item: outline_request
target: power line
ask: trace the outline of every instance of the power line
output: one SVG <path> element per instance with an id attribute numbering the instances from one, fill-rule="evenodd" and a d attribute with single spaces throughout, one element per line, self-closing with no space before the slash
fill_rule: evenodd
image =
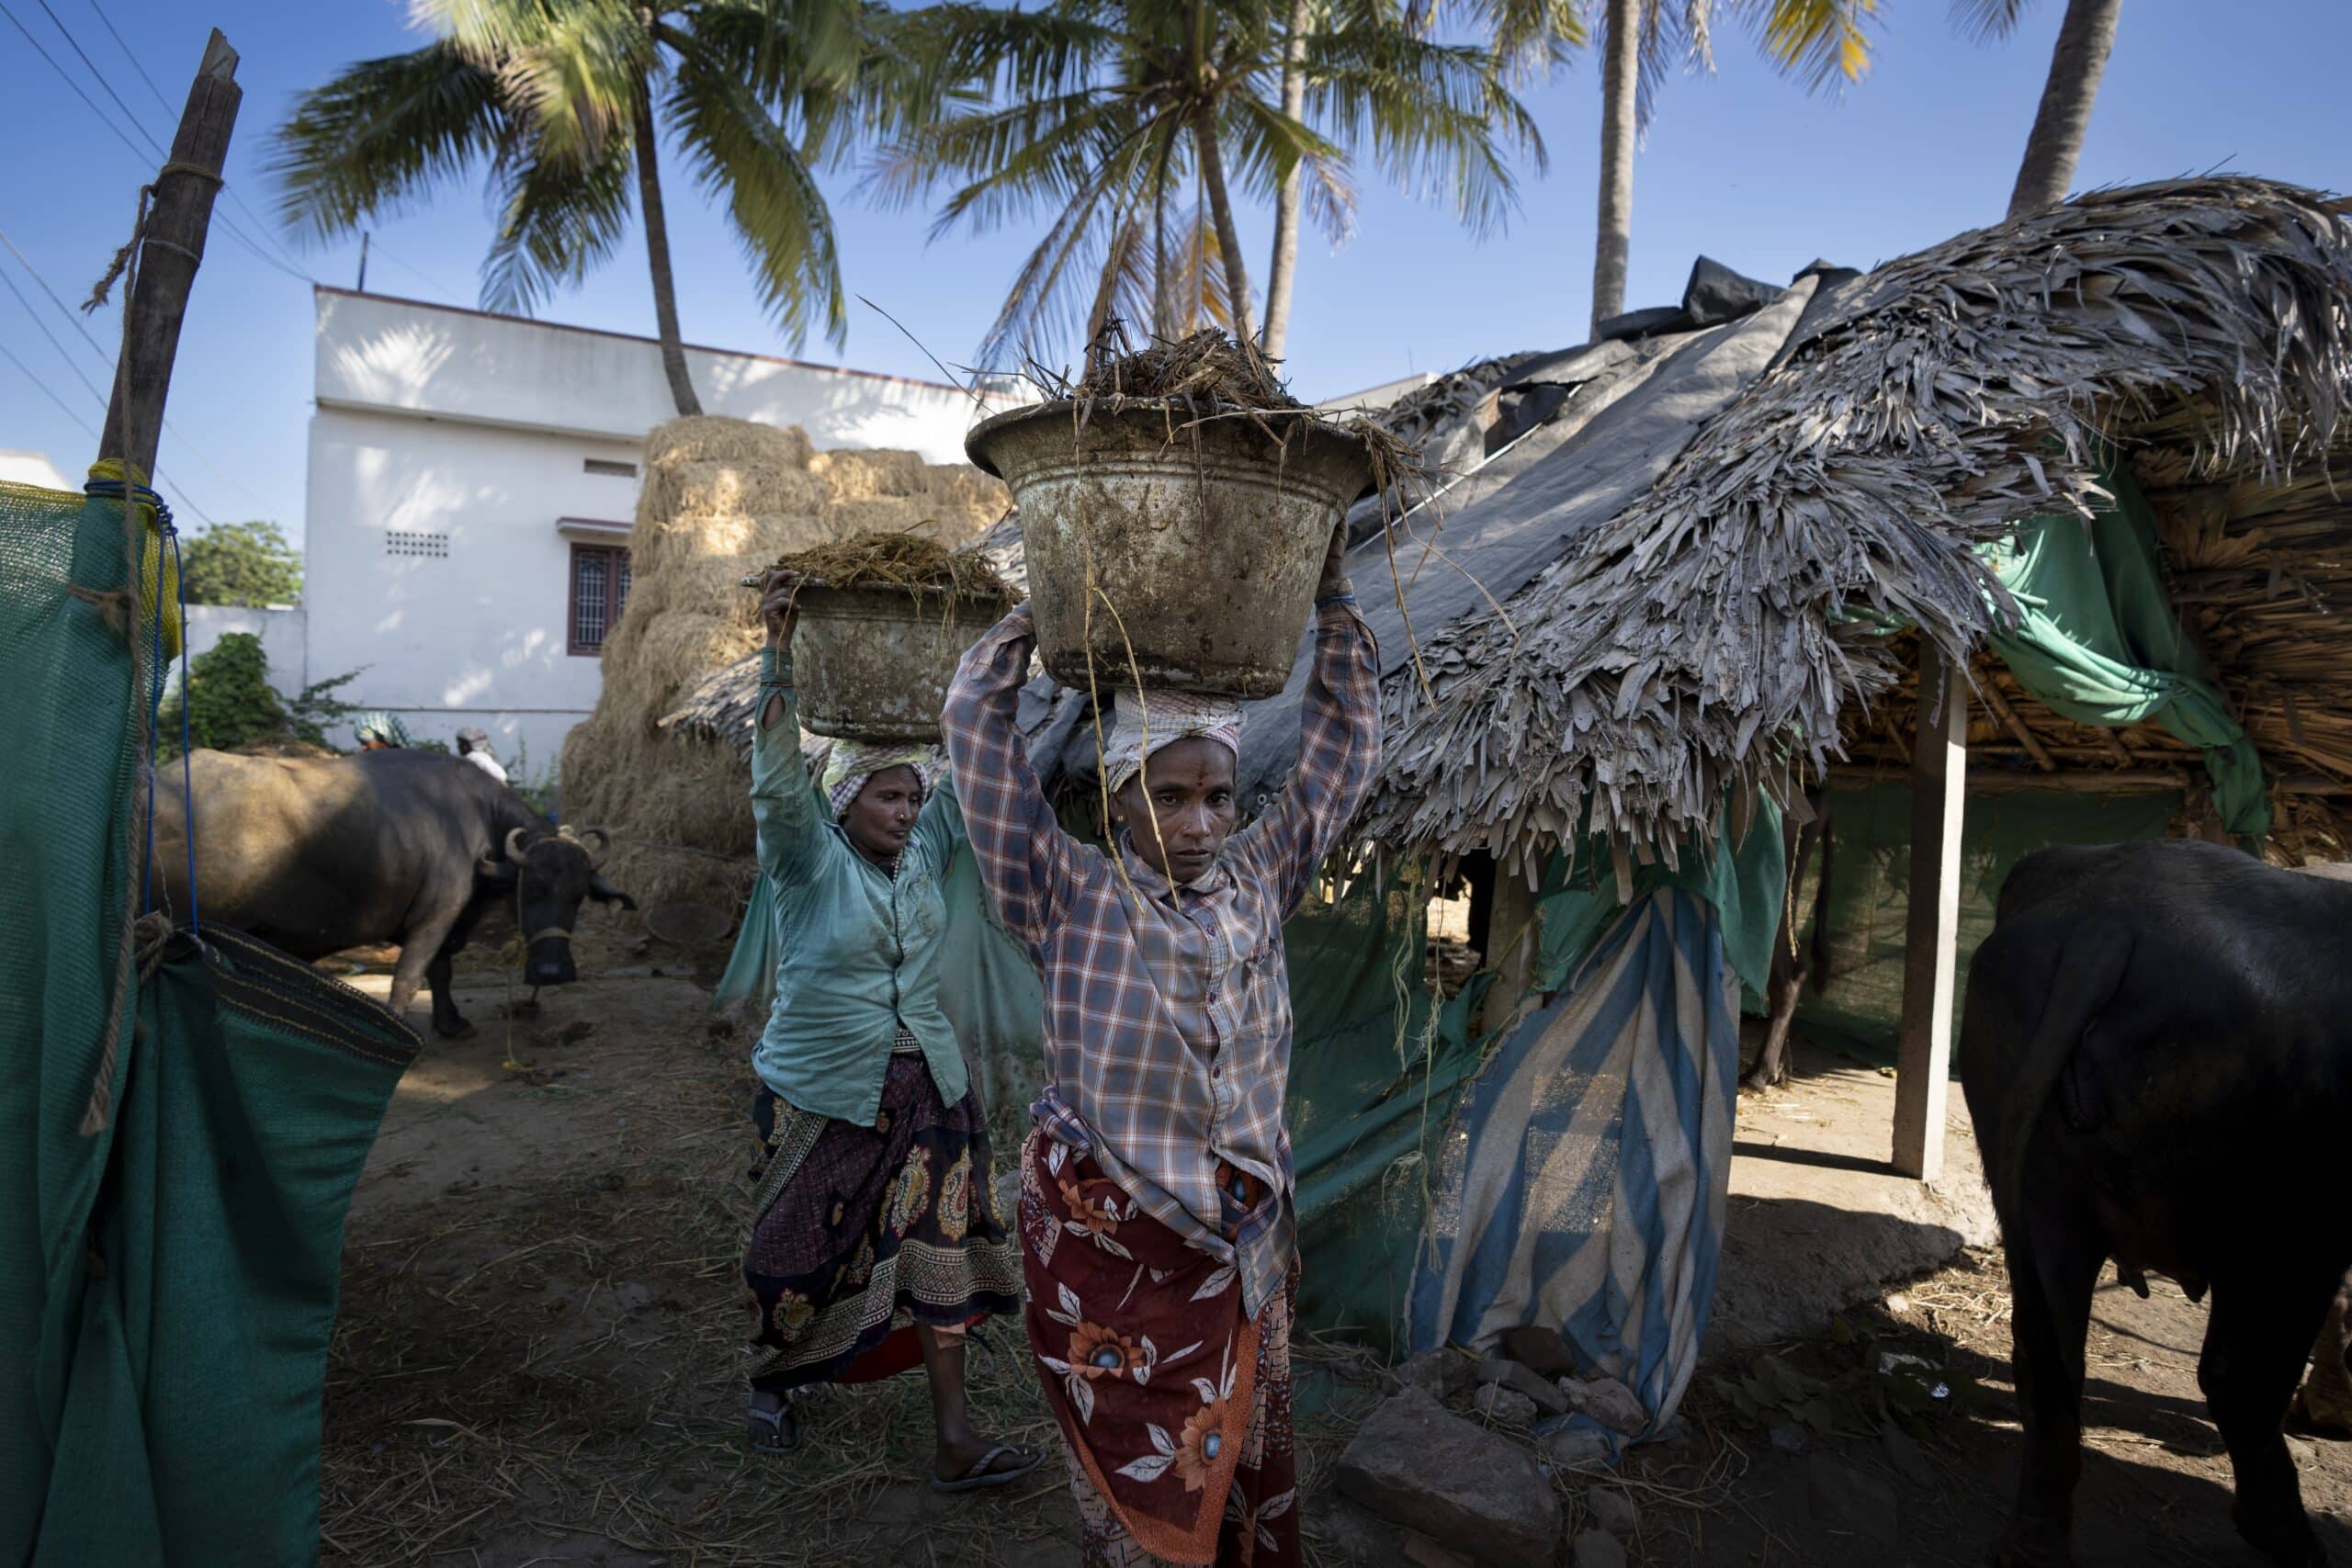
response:
<path id="1" fill-rule="evenodd" d="M 372 241 L 373 251 L 453 301 L 464 305 L 464 299 L 458 293 L 391 252 L 381 242 L 380 237 L 374 237 Z"/>
<path id="2" fill-rule="evenodd" d="M 99 6 L 97 0 L 90 0 L 91 8 L 141 77 L 167 116 L 172 112 L 169 100 L 148 73 Z"/>
<path id="3" fill-rule="evenodd" d="M 150 157 L 149 152 L 141 149 L 123 131 L 118 118 L 109 115 L 89 96 L 6 3 L 0 0 L 0 16 L 5 16 L 73 92 L 143 164 Z M 297 265 L 289 265 L 267 254 L 253 238 L 245 233 L 227 213 L 216 213 L 214 221 L 234 240 L 266 265 L 290 276 L 315 286 L 318 281 Z M 100 85 L 124 111 L 124 115 L 158 152 L 167 159 L 153 135 L 120 101 L 100 74 Z M 221 184 L 234 204 L 253 217 L 239 194 L 223 180 Z M 67 41 L 87 65 L 88 58 L 70 34 L 65 33 Z M 56 18 L 43 0 L 36 0 L 55 22 Z M 261 220 L 254 216 L 254 221 L 266 230 Z"/>
<path id="4" fill-rule="evenodd" d="M 106 397 L 82 370 L 74 357 L 43 322 L 28 300 L 5 273 L 0 273 L 0 281 L 25 310 L 38 330 L 103 409 L 107 401 Z"/>
<path id="5" fill-rule="evenodd" d="M 67 305 L 47 283 L 22 251 L 16 246 L 4 230 L 0 230 L 0 246 L 6 246 L 59 311 L 107 366 L 111 374 L 112 361 L 104 346 L 92 335 L 79 313 Z"/>
<path id="6" fill-rule="evenodd" d="M 0 344 L 0 355 L 16 366 L 17 369 L 53 402 L 95 442 L 101 439 L 97 432 L 93 429 L 20 358 L 4 344 Z"/>
<path id="7" fill-rule="evenodd" d="M 104 438 L 85 422 L 17 355 L 4 343 L 0 343 L 0 356 L 7 359 L 96 444 Z M 191 500 L 181 487 L 159 471 L 153 477 L 156 485 L 170 488 L 181 505 L 193 513 L 209 528 L 216 525 L 214 520 Z"/>
<path id="8" fill-rule="evenodd" d="M 143 163 L 150 156 L 126 135 L 115 119 L 108 116 L 89 96 L 7 6 L 0 0 L 0 16 L 5 16 L 58 75 L 96 117 Z"/>
<path id="9" fill-rule="evenodd" d="M 168 152 L 138 118 L 136 115 L 114 90 L 105 74 L 95 63 L 45 0 L 35 0 L 107 96 L 147 141 L 159 157 L 168 158 Z"/>
<path id="10" fill-rule="evenodd" d="M 136 116 L 107 83 L 104 73 L 97 68 L 46 0 L 35 0 L 83 62 L 89 67 L 109 96 L 157 150 L 159 153 L 164 152 L 161 142 L 138 121 Z M 270 225 L 253 211 L 233 185 L 224 180 L 221 186 L 231 200 L 296 273 L 314 285 L 317 280 L 300 269 L 300 263 L 275 235 Z M 92 6 L 127 59 L 147 85 L 168 118 L 172 111 L 170 104 L 143 68 L 128 45 L 97 6 L 96 0 L 91 0 Z"/>
<path id="11" fill-rule="evenodd" d="M 80 315 L 67 305 L 5 231 L 0 231 L 0 246 L 5 246 L 46 296 L 57 311 L 74 328 L 106 370 L 110 381 L 115 373 L 114 358 L 86 327 Z M 255 506 L 267 511 L 267 504 L 244 484 L 210 459 L 204 450 L 184 435 L 166 415 L 163 423 L 163 431 L 180 444 L 190 457 Z M 42 333 L 72 365 L 72 358 L 43 326 Z M 8 282 L 9 289 L 23 302 L 21 292 L 0 272 L 0 282 Z M 108 400 L 92 389 L 103 405 Z M 190 509 L 203 515 L 191 502 Z M 36 326 L 41 325 L 36 315 Z"/>

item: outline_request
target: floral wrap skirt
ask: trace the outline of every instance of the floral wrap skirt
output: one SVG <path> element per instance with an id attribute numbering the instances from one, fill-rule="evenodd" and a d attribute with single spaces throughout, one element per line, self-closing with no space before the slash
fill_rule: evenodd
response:
<path id="1" fill-rule="evenodd" d="M 944 1104 L 920 1052 L 899 1052 L 889 1060 L 876 1127 L 865 1127 L 797 1109 L 761 1086 L 752 1111 L 760 1144 L 754 1216 L 742 1267 L 756 1311 L 749 1377 L 754 1388 L 775 1393 L 811 1383 L 871 1382 L 918 1364 L 915 1325 L 955 1330 L 1018 1308 L 1021 1273 L 1017 1248 L 992 1206 L 992 1160 L 982 1108 L 970 1091 L 954 1108 Z"/>
<path id="2" fill-rule="evenodd" d="M 1297 1275 L 1253 1317 L 1246 1314 L 1238 1274 L 1145 1213 L 1088 1158 L 1037 1133 L 1023 1148 L 1019 1222 L 1028 1301 L 1024 1319 L 1046 1397 L 1066 1441 L 1087 1568 L 1147 1568 L 1161 1562 L 1288 1568 L 1301 1562 L 1288 1348 Z"/>

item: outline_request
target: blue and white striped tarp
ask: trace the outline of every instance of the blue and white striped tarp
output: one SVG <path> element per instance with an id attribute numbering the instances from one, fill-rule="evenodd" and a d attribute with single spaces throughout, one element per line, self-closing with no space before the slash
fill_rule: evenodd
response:
<path id="1" fill-rule="evenodd" d="M 1484 1350 L 1507 1328 L 1533 1324 L 1560 1331 L 1589 1376 L 1616 1378 L 1642 1403 L 1653 1436 L 1675 1411 L 1696 1364 L 1718 1265 L 1730 1168 L 1738 1055 L 1738 980 L 1724 958 L 1722 929 L 1713 907 L 1686 888 L 1657 889 L 1626 908 L 1552 1001 L 1524 1021 L 1462 1099 L 1440 1163 L 1436 1196 L 1409 1305 L 1410 1341 L 1417 1349 L 1450 1341 Z"/>

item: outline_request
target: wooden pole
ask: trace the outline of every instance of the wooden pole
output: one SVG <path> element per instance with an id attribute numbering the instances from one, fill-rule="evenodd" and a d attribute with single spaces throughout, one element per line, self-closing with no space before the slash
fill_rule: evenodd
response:
<path id="1" fill-rule="evenodd" d="M 100 442 L 99 457 L 125 458 L 136 474 L 152 479 L 163 414 L 185 314 L 209 231 L 209 220 L 243 92 L 233 79 L 239 56 L 217 28 L 211 33 L 174 139 L 168 162 L 157 176 L 136 262 L 136 293 L 125 298 L 125 344 Z"/>
<path id="2" fill-rule="evenodd" d="M 1929 1182 L 1940 1176 L 1947 1116 L 1951 1020 L 1955 987 L 1960 858 L 1966 779 L 1966 686 L 1964 666 L 1947 661 L 1930 643 L 1922 651 L 1917 738 L 1912 771 L 1913 806 L 1904 987 L 1898 1029 L 1898 1057 L 1893 1162 L 1898 1172 Z"/>
<path id="3" fill-rule="evenodd" d="M 1541 934 L 1537 925 L 1534 892 L 1521 870 L 1497 865 L 1494 874 L 1488 919 L 1483 936 L 1485 964 L 1496 976 L 1480 1009 L 1476 1028 L 1481 1034 L 1504 1023 L 1524 1004 L 1532 978 Z"/>

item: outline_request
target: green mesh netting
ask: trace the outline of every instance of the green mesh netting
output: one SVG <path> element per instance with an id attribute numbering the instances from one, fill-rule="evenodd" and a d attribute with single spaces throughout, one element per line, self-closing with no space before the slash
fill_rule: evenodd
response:
<path id="1" fill-rule="evenodd" d="M 122 985 L 123 936 L 139 869 L 130 839 L 135 768 L 124 538 L 119 503 L 0 487 L 0 651 L 16 697 L 0 709 L 0 862 L 10 868 L 10 896 L 0 908 L 0 1333 L 11 1346 L 0 1417 L 0 1559 L 51 1567 L 311 1561 L 316 1556 L 320 1411 L 345 1206 L 393 1087 L 417 1039 L 379 1006 L 250 940 L 211 931 L 155 945 L 143 984 Z"/>
<path id="2" fill-rule="evenodd" d="M 1892 1065 L 1902 996 L 1913 792 L 1905 784 L 1884 784 L 1830 792 L 1828 813 L 1831 852 L 1828 980 L 1820 995 L 1807 989 L 1796 1013 L 1801 1032 L 1847 1048 L 1871 1061 Z M 2104 843 L 2162 837 L 2182 800 L 2177 793 L 2141 795 L 2092 795 L 2053 789 L 1969 797 L 1962 824 L 1959 903 L 1959 961 L 1952 1024 L 1956 1034 L 1971 953 L 1992 928 L 1998 889 L 2018 860 L 2034 850 L 2055 843 Z M 1808 912 L 1803 940 L 1811 942 L 1820 862 L 1816 856 L 1799 892 L 1799 909 Z"/>
<path id="3" fill-rule="evenodd" d="M 103 1170 L 104 1145 L 79 1132 L 115 1018 L 129 874 L 128 816 L 134 749 L 129 731 L 131 656 L 121 630 L 127 569 L 119 508 L 58 492 L 0 485 L 0 657 L 11 695 L 0 707 L 0 862 L 8 867 L 8 897 L 0 900 L 0 1144 L 7 1191 L 0 1202 L 0 1340 L 18 1348 L 7 1359 L 0 1439 L 0 1557 L 25 1562 L 35 1539 L 50 1473 L 50 1447 L 65 1398 L 65 1359 L 51 1349 L 71 1336 L 71 1297 L 83 1267 L 81 1230 Z"/>

